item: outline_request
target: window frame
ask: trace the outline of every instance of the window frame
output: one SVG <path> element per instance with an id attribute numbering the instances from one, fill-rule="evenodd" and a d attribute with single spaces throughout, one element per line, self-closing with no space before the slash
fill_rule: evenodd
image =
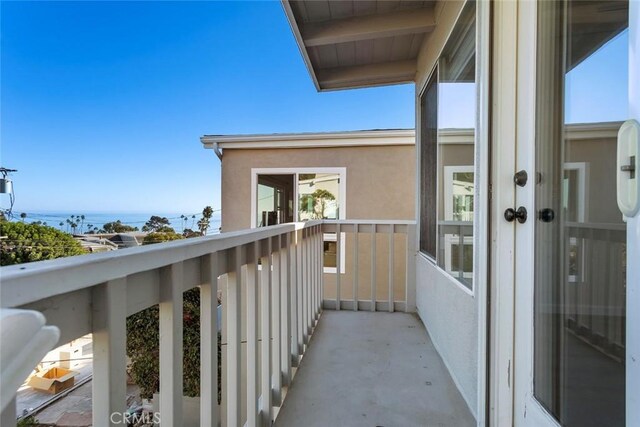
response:
<path id="1" fill-rule="evenodd" d="M 294 179 L 293 188 L 293 200 L 295 201 L 294 216 L 294 222 L 299 222 L 298 209 L 299 198 L 298 187 L 299 175 L 312 173 L 319 174 L 335 174 L 339 175 L 338 215 L 338 220 L 342 220 L 346 219 L 346 211 L 347 207 L 346 198 L 347 167 L 299 167 L 295 168 L 251 168 L 251 228 L 257 228 L 257 197 L 258 175 L 293 175 Z M 346 234 L 341 232 L 340 259 L 341 266 L 340 270 L 341 274 L 345 274 L 346 270 Z M 335 233 L 323 233 L 323 241 L 337 241 Z M 323 273 L 337 273 L 337 267 L 323 267 Z"/>

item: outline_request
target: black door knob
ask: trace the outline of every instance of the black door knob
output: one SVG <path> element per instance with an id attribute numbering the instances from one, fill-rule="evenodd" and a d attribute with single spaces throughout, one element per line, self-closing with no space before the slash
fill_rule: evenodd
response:
<path id="1" fill-rule="evenodd" d="M 517 186 L 524 187 L 526 184 L 528 179 L 528 175 L 526 171 L 524 170 L 519 170 L 514 176 L 514 182 Z"/>
<path id="2" fill-rule="evenodd" d="M 546 209 L 541 209 L 538 213 L 538 217 L 540 221 L 545 222 L 550 222 L 554 220 L 555 214 L 553 210 L 549 208 L 544 208 Z"/>
<path id="3" fill-rule="evenodd" d="M 506 221 L 511 222 L 515 220 L 522 224 L 522 223 L 526 222 L 527 218 L 527 209 L 522 206 L 515 210 L 511 208 L 506 209 L 504 213 L 504 217 Z"/>

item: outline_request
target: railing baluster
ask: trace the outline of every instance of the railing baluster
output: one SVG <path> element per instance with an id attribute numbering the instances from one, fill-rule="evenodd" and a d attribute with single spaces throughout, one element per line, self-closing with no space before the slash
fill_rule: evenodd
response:
<path id="1" fill-rule="evenodd" d="M 272 305 L 273 309 L 272 314 L 272 335 L 273 339 L 272 352 L 273 399 L 273 406 L 280 406 L 281 402 L 281 388 L 282 386 L 281 363 L 280 359 L 281 355 L 281 290 L 282 286 L 281 265 L 281 237 L 276 235 L 273 239 L 275 243 L 273 250 L 273 268 Z"/>
<path id="2" fill-rule="evenodd" d="M 336 310 L 341 310 L 341 238 L 340 223 L 337 223 L 336 226 Z"/>
<path id="3" fill-rule="evenodd" d="M 242 276 L 241 271 L 243 255 L 241 245 L 229 250 L 230 254 L 229 270 L 227 276 L 227 319 L 228 319 L 227 330 L 227 427 L 238 427 L 242 425 L 241 402 L 242 397 L 241 382 L 241 347 L 242 313 L 241 305 L 242 297 Z"/>
<path id="4" fill-rule="evenodd" d="M 292 366 L 297 367 L 298 363 L 298 280 L 298 272 L 299 268 L 298 257 L 298 249 L 296 243 L 297 237 L 297 233 L 295 230 L 290 236 L 289 244 L 290 252 L 290 275 L 291 279 L 290 286 L 290 333 L 291 337 L 290 342 L 290 358 Z"/>
<path id="5" fill-rule="evenodd" d="M 258 289 L 258 262 L 260 246 L 260 242 L 255 242 L 247 246 L 247 280 L 246 287 L 247 297 L 246 301 L 247 341 L 246 359 L 247 367 L 247 425 L 251 427 L 260 425 L 258 402 L 259 394 L 258 386 L 259 382 L 258 355 Z"/>
<path id="6" fill-rule="evenodd" d="M 416 312 L 416 303 L 415 299 L 416 295 L 415 276 L 416 275 L 415 266 L 416 236 L 415 233 L 417 229 L 412 225 L 407 227 L 406 247 L 405 280 L 405 312 Z"/>
<path id="7" fill-rule="evenodd" d="M 304 329 L 305 325 L 304 308 L 304 236 L 304 230 L 300 230 L 296 232 L 297 240 L 296 246 L 297 266 L 297 314 L 297 354 L 300 355 L 304 352 Z"/>
<path id="8" fill-rule="evenodd" d="M 354 246 L 353 255 L 354 259 L 353 264 L 354 268 L 353 275 L 353 299 L 354 303 L 353 310 L 358 312 L 358 285 L 359 263 L 358 254 L 359 246 L 358 242 L 359 238 L 358 228 L 359 230 L 358 224 L 354 224 Z"/>
<path id="9" fill-rule="evenodd" d="M 311 230 L 307 229 L 304 241 L 305 247 L 305 280 L 304 284 L 305 296 L 305 342 L 308 344 L 311 332 L 312 307 L 311 304 L 311 288 L 310 284 L 312 279 L 312 255 L 311 248 L 312 250 L 311 241 Z"/>
<path id="10" fill-rule="evenodd" d="M 371 228 L 371 261 L 370 265 L 371 271 L 370 275 L 371 287 L 371 311 L 376 311 L 376 225 L 372 223 Z"/>
<path id="11" fill-rule="evenodd" d="M 282 380 L 284 385 L 288 385 L 290 382 L 291 367 L 290 346 L 291 339 L 290 335 L 291 319 L 291 306 L 290 293 L 291 287 L 290 264 L 290 237 L 288 232 L 280 236 L 282 240 L 281 251 L 281 257 L 282 265 L 281 274 L 282 278 L 281 297 L 281 364 Z"/>
<path id="12" fill-rule="evenodd" d="M 316 228 L 316 248 L 318 255 L 316 263 L 317 267 L 317 276 L 315 293 L 316 297 L 316 318 L 319 319 L 321 311 L 322 305 L 322 296 L 321 292 L 322 286 L 322 279 L 324 271 L 324 246 L 322 229 L 322 225 L 318 225 Z"/>
<path id="13" fill-rule="evenodd" d="M 183 422 L 182 410 L 183 390 L 183 296 L 183 263 L 179 262 L 160 269 L 159 337 L 160 365 L 160 414 L 162 425 L 166 427 L 181 426 Z"/>
<path id="14" fill-rule="evenodd" d="M 320 254 L 318 246 L 318 237 L 317 226 L 312 227 L 312 236 L 311 240 L 312 250 L 313 255 L 312 258 L 313 262 L 312 267 L 312 287 L 311 289 L 313 313 L 312 322 L 314 326 L 318 318 L 318 297 L 317 292 L 318 286 L 318 282 L 319 262 Z"/>
<path id="15" fill-rule="evenodd" d="M 321 314 L 322 312 L 324 301 L 324 234 L 322 230 L 322 225 L 318 225 L 318 247 L 320 248 L 320 252 L 321 256 L 319 261 L 320 265 L 320 272 L 317 274 L 320 280 L 318 284 L 318 310 Z"/>
<path id="16" fill-rule="evenodd" d="M 394 309 L 394 255 L 395 250 L 394 245 L 394 238 L 395 230 L 394 225 L 390 225 L 389 242 L 388 272 L 388 298 L 389 304 L 388 311 L 393 313 Z"/>
<path id="17" fill-rule="evenodd" d="M 93 425 L 117 425 L 112 422 L 111 414 L 123 414 L 126 409 L 126 317 L 127 313 L 126 294 L 126 278 L 121 278 L 104 283 L 95 287 L 92 294 L 93 312 L 93 379 L 92 384 L 93 406 Z"/>
<path id="18" fill-rule="evenodd" d="M 262 256 L 261 259 L 261 295 L 260 299 L 261 307 L 261 401 L 262 425 L 266 426 L 270 426 L 272 417 L 272 398 L 271 363 L 271 306 L 272 302 L 271 295 L 272 282 L 271 271 L 271 239 L 269 238 L 263 241 L 264 245 L 261 249 Z"/>
<path id="19" fill-rule="evenodd" d="M 200 366 L 201 388 L 200 423 L 201 427 L 217 427 L 220 422 L 220 416 L 218 408 L 218 332 L 217 311 L 218 301 L 217 297 L 218 289 L 219 265 L 218 261 L 219 257 L 218 252 L 202 257 L 200 300 L 201 320 L 200 324 L 201 342 L 201 353 Z"/>

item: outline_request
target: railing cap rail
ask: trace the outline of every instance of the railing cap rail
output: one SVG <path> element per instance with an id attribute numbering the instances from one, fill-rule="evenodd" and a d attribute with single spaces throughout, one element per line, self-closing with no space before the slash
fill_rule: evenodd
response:
<path id="1" fill-rule="evenodd" d="M 227 249 L 322 224 L 322 221 L 307 221 L 239 231 L 164 243 L 160 245 L 151 245 L 108 252 L 70 257 L 2 267 L 0 269 L 0 307 L 18 307 L 57 295 L 75 291 L 136 273 L 155 269 Z"/>

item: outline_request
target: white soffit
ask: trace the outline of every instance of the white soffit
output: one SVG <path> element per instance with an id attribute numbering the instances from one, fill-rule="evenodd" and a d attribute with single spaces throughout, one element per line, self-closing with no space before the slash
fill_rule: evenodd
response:
<path id="1" fill-rule="evenodd" d="M 306 65 L 317 89 L 323 91 L 413 82 L 416 74 L 418 54 L 426 36 L 435 28 L 435 0 L 394 1 L 336 0 L 281 0 L 284 10 Z"/>

